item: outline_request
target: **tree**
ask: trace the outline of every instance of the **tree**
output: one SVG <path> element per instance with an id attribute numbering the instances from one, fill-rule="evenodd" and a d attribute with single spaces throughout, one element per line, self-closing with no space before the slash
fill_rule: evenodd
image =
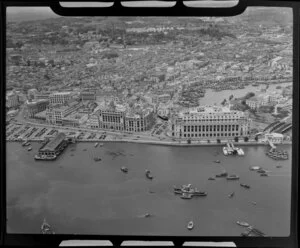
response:
<path id="1" fill-rule="evenodd" d="M 249 139 L 246 135 L 246 137 L 244 137 L 244 141 L 247 142 L 249 141 Z"/>
<path id="2" fill-rule="evenodd" d="M 257 143 L 258 139 L 258 136 L 255 136 L 255 140 Z"/>
<path id="3" fill-rule="evenodd" d="M 217 139 L 217 143 L 221 143 L 221 140 L 219 139 Z"/>
<path id="4" fill-rule="evenodd" d="M 191 139 L 188 139 L 187 142 L 189 144 L 191 144 Z"/>
<path id="5" fill-rule="evenodd" d="M 207 143 L 210 143 L 210 140 L 207 140 Z"/>
<path id="6" fill-rule="evenodd" d="M 229 101 L 233 99 L 234 96 L 232 95 L 229 96 Z"/>
<path id="7" fill-rule="evenodd" d="M 238 142 L 239 140 L 238 136 L 237 138 L 236 136 L 234 139 L 235 142 Z"/>

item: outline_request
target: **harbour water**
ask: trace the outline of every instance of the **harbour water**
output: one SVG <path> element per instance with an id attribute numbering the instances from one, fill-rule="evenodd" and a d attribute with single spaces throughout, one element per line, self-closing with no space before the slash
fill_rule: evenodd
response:
<path id="1" fill-rule="evenodd" d="M 245 229 L 237 225 L 236 221 L 245 221 L 264 232 L 268 236 L 289 236 L 291 190 L 291 144 L 278 147 L 289 152 L 289 160 L 275 161 L 264 154 L 270 148 L 266 146 L 244 146 L 245 157 L 224 157 L 221 146 L 207 147 L 174 147 L 125 143 L 107 143 L 102 147 L 94 147 L 94 143 L 79 143 L 70 145 L 56 161 L 37 161 L 33 158 L 41 144 L 34 143 L 30 152 L 19 143 L 7 143 L 7 232 L 12 233 L 40 233 L 41 222 L 45 217 L 57 234 L 76 234 L 171 235 L 214 236 L 239 236 Z M 208 193 L 207 197 L 198 197 L 185 201 L 173 193 L 173 185 L 189 184 Z M 223 178 L 217 178 L 214 182 L 207 179 L 224 171 L 241 176 L 239 181 L 228 181 Z M 269 177 L 261 177 L 256 171 L 250 171 L 249 166 L 259 165 L 269 171 Z M 190 220 L 194 220 L 194 229 L 190 232 L 186 227 Z M 150 170 L 154 178 L 150 180 L 145 177 L 145 169 Z M 129 170 L 126 175 L 119 169 L 125 165 Z M 241 188 L 240 183 L 250 184 L 251 189 Z M 102 157 L 101 161 L 94 161 L 95 156 Z M 150 213 L 152 217 L 144 218 L 145 213 Z M 234 197 L 227 196 L 235 191 Z M 220 163 L 213 162 L 220 159 Z"/>

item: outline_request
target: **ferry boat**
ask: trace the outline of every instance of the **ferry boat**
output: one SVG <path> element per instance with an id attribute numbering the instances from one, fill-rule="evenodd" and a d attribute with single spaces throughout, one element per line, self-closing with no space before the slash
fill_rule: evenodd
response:
<path id="1" fill-rule="evenodd" d="M 190 221 L 187 226 L 188 231 L 189 230 L 192 230 L 194 228 L 194 224 L 193 221 Z"/>
<path id="2" fill-rule="evenodd" d="M 121 171 L 125 173 L 129 172 L 128 171 L 128 168 L 124 166 L 122 168 L 121 166 Z"/>
<path id="3" fill-rule="evenodd" d="M 99 144 L 97 141 L 94 146 L 96 148 Z"/>
<path id="4" fill-rule="evenodd" d="M 55 155 L 46 155 L 48 156 L 44 155 L 39 156 L 41 155 L 35 155 L 34 158 L 36 160 L 45 160 L 45 161 L 50 160 L 54 160 L 58 157 Z"/>
<path id="5" fill-rule="evenodd" d="M 246 184 L 242 184 L 242 183 L 239 185 L 247 189 L 250 189 L 250 186 Z"/>
<path id="6" fill-rule="evenodd" d="M 41 227 L 41 233 L 44 234 L 55 234 L 55 233 L 52 229 L 50 225 L 46 222 L 46 219 L 44 219 L 42 224 Z"/>
<path id="7" fill-rule="evenodd" d="M 229 177 L 228 175 L 226 179 L 229 180 L 239 180 L 239 176 L 237 175 L 229 175 Z"/>
<path id="8" fill-rule="evenodd" d="M 150 171 L 148 170 L 147 169 L 145 173 L 147 178 L 151 180 L 153 179 L 153 176 L 152 176 Z"/>

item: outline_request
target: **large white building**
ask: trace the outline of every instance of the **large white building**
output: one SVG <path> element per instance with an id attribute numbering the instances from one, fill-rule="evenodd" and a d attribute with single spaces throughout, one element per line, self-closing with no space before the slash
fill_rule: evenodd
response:
<path id="1" fill-rule="evenodd" d="M 248 136 L 250 128 L 250 120 L 247 114 L 243 112 L 239 111 L 232 111 L 227 107 L 207 106 L 199 107 L 187 110 L 180 113 L 171 117 L 170 122 L 170 130 L 169 135 L 175 138 L 184 139 L 233 139 L 236 137 L 244 136 Z"/>
<path id="2" fill-rule="evenodd" d="M 26 101 L 26 104 L 28 112 L 30 118 L 34 118 L 36 114 L 45 110 L 49 104 L 49 100 L 45 99 L 41 99 L 43 100 L 32 100 Z"/>

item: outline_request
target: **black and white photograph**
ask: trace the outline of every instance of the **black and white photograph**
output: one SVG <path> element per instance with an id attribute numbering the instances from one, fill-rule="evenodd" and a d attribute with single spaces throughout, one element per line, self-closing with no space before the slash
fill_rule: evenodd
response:
<path id="1" fill-rule="evenodd" d="M 6 18 L 6 220 L 7 233 L 20 234 L 148 235 L 205 237 L 210 236 L 235 237 L 286 237 L 290 236 L 292 175 L 293 47 L 293 8 L 250 6 L 240 15 L 224 17 L 102 16 L 73 17 L 59 16 L 48 7 L 7 7 Z"/>

